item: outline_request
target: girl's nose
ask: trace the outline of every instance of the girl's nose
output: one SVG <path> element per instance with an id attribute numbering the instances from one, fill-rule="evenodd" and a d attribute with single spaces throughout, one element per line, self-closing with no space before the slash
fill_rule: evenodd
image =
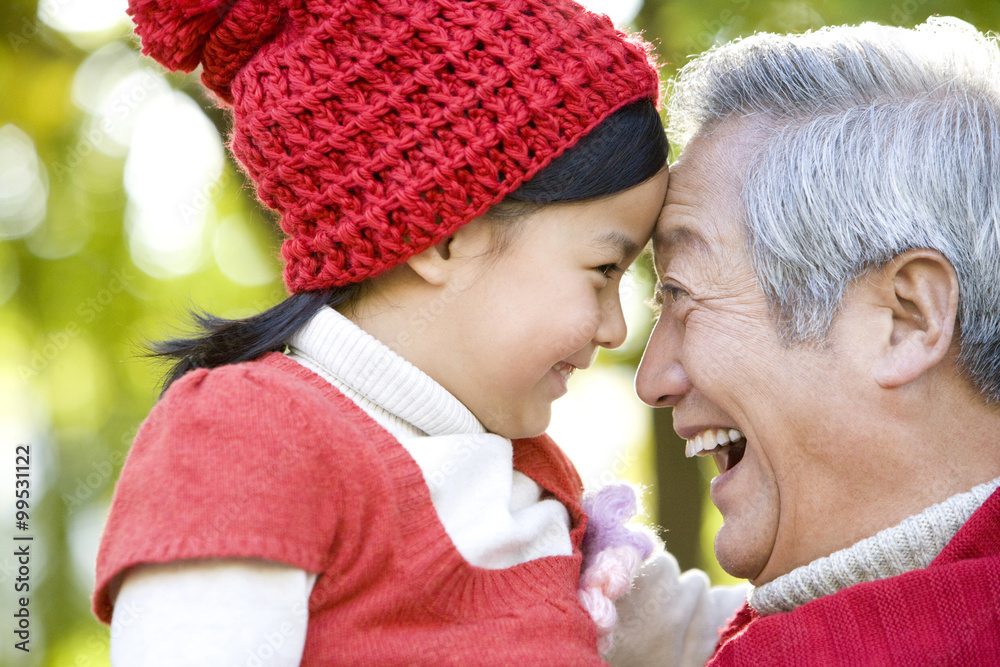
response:
<path id="1" fill-rule="evenodd" d="M 601 305 L 602 317 L 601 322 L 595 334 L 595 341 L 599 346 L 609 349 L 616 349 L 624 343 L 627 335 L 627 328 L 621 304 L 620 296 L 616 290 L 614 293 L 608 295 Z"/>
<path id="2" fill-rule="evenodd" d="M 654 328 L 646 347 L 636 375 L 636 393 L 643 402 L 654 407 L 672 407 L 690 390 L 691 385 L 680 359 L 680 354 L 683 337 L 676 322 L 667 317 L 661 317 Z"/>

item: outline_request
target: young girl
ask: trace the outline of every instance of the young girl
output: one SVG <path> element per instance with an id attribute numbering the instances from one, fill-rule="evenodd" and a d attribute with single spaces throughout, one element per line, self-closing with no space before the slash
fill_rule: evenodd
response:
<path id="1" fill-rule="evenodd" d="M 578 598 L 584 530 L 580 480 L 567 458 L 545 435 L 552 401 L 564 394 L 569 375 L 592 364 L 597 348 L 620 346 L 626 334 L 618 293 L 620 276 L 648 240 L 665 195 L 667 147 L 657 110 L 658 78 L 646 46 L 568 0 L 132 0 L 129 7 L 146 52 L 169 68 L 189 71 L 201 64 L 204 84 L 233 108 L 232 151 L 256 185 L 260 200 L 281 215 L 288 300 L 248 321 L 203 318 L 204 337 L 168 343 L 163 351 L 179 360 L 133 446 L 118 485 L 98 558 L 95 613 L 112 627 L 112 661 L 121 665 L 600 664 L 595 625 Z"/>

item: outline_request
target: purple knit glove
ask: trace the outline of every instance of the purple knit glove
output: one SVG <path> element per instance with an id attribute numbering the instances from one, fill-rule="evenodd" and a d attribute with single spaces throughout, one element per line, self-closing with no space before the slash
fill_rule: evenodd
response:
<path id="1" fill-rule="evenodd" d="M 578 595 L 581 603 L 588 611 L 598 627 L 598 648 L 601 653 L 607 652 L 612 646 L 614 627 L 617 621 L 617 613 L 613 601 L 630 589 L 631 583 L 645 560 L 651 556 L 656 547 L 656 541 L 648 531 L 640 527 L 630 528 L 624 525 L 637 514 L 637 494 L 631 485 L 622 483 L 606 487 L 595 493 L 584 496 L 582 507 L 588 518 L 587 529 L 582 543 L 583 561 Z"/>

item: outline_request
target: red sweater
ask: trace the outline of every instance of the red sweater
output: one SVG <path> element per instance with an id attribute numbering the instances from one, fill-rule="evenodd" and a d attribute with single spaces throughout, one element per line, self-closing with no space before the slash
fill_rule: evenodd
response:
<path id="1" fill-rule="evenodd" d="M 879 581 L 859 584 L 808 603 L 790 612 L 761 617 L 745 606 L 725 630 L 715 656 L 708 662 L 709 667 L 737 666 L 800 667 L 812 665 L 911 666 L 962 667 L 1000 665 L 1000 490 L 986 501 L 927 568 Z"/>
<path id="2" fill-rule="evenodd" d="M 254 362 L 191 372 L 172 385 L 140 429 L 119 481 L 98 556 L 94 610 L 100 621 L 109 622 L 112 612 L 108 589 L 130 565 L 202 558 L 254 558 L 283 562 L 319 575 L 309 601 L 309 622 L 302 665 L 364 664 L 369 665 L 604 665 L 597 654 L 595 625 L 577 600 L 581 543 L 586 521 L 579 504 L 583 487 L 571 463 L 547 436 L 514 442 L 514 465 L 567 505 L 572 521 L 573 556 L 545 557 L 498 571 L 471 566 L 458 553 L 437 517 L 418 466 L 398 441 L 322 378 L 278 353 Z"/>

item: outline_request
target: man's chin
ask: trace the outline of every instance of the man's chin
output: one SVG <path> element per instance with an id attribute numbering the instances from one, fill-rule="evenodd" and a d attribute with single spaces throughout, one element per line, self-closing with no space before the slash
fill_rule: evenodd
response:
<path id="1" fill-rule="evenodd" d="M 714 543 L 715 555 L 722 569 L 728 574 L 736 578 L 749 580 L 753 585 L 760 585 L 778 576 L 766 572 L 768 563 L 771 553 L 770 549 L 762 545 L 758 545 L 751 541 L 742 540 L 739 535 L 729 535 L 725 523 L 717 534 Z"/>

